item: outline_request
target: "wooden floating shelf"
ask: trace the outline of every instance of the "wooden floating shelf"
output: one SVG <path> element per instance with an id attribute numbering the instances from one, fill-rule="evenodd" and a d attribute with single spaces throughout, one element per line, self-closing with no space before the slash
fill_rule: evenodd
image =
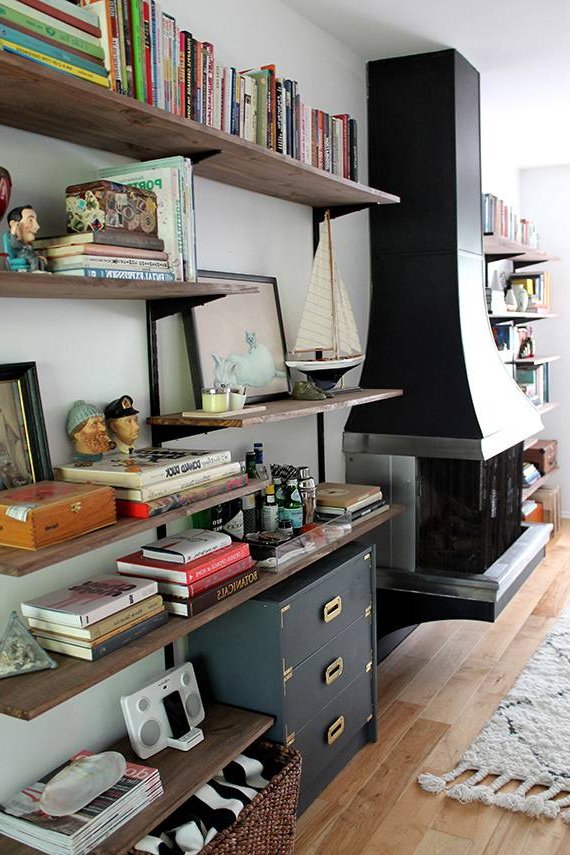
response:
<path id="1" fill-rule="evenodd" d="M 548 478 L 553 472 L 557 471 L 559 467 L 555 466 L 547 473 L 538 479 L 529 486 L 527 487 L 523 487 L 522 494 L 522 501 L 525 501 L 527 499 L 548 480 Z"/>
<path id="2" fill-rule="evenodd" d="M 495 314 L 489 313 L 489 319 L 491 323 L 496 322 L 505 322 L 510 321 L 515 325 L 528 323 L 526 322 L 535 320 L 550 319 L 558 317 L 557 314 L 546 311 L 545 312 L 539 311 L 541 312 L 506 312 L 503 314 L 493 313 Z"/>
<path id="3" fill-rule="evenodd" d="M 194 164 L 195 175 L 274 197 L 315 207 L 353 206 L 360 207 L 399 202 L 399 197 L 334 175 L 237 137 L 154 107 L 6 53 L 0 53 L 0 78 L 2 82 L 2 124 L 44 135 L 142 160 L 177 155 L 212 155 Z"/>
<path id="4" fill-rule="evenodd" d="M 483 239 L 483 247 L 485 255 L 496 260 L 510 258 L 512 258 L 516 268 L 527 265 L 533 265 L 538 263 L 559 260 L 559 257 L 552 255 L 545 251 L 533 248 L 519 242 L 510 240 L 506 238 L 492 234 L 486 234 Z"/>
<path id="5" fill-rule="evenodd" d="M 0 713 L 21 719 L 30 720 L 55 707 L 178 639 L 183 637 L 256 595 L 298 572 L 341 547 L 401 514 L 404 508 L 400 505 L 393 505 L 387 511 L 375 512 L 354 523 L 350 532 L 319 547 L 276 572 L 261 571 L 259 581 L 192 618 L 170 616 L 168 622 L 142 638 L 94 662 L 89 662 L 57 654 L 51 654 L 60 666 L 55 670 L 47 670 L 3 679 L 0 696 Z"/>
<path id="6" fill-rule="evenodd" d="M 155 282 L 147 280 L 122 280 L 111 278 L 102 278 L 51 274 L 47 275 L 12 272 L 0 272 L 0 297 L 16 298 L 63 299 L 132 300 L 186 300 L 199 302 L 235 294 L 256 293 L 259 289 L 251 284 L 219 281 L 215 284 L 206 282 Z"/>
<path id="7" fill-rule="evenodd" d="M 249 413 L 236 412 L 235 416 L 222 419 L 218 418 L 208 418 L 206 414 L 203 419 L 191 418 L 184 418 L 181 413 L 157 416 L 147 418 L 147 422 L 155 427 L 234 427 L 238 428 L 329 412 L 352 406 L 403 396 L 403 389 L 364 389 L 338 394 L 325 400 L 317 401 L 301 401 L 290 398 L 266 402 L 266 410 Z"/>
<path id="8" fill-rule="evenodd" d="M 221 502 L 227 502 L 262 490 L 270 482 L 260 479 L 250 479 L 247 485 L 236 490 L 214 495 L 202 500 L 162 514 L 144 519 L 120 517 L 116 524 L 86 534 L 59 544 L 43 547 L 38 550 L 26 550 L 0 546 L 0 574 L 17 577 L 24 576 L 65 560 L 72 558 L 150 530 L 209 508 Z"/>
<path id="9" fill-rule="evenodd" d="M 188 752 L 166 749 L 143 761 L 135 756 L 126 738 L 106 749 L 120 752 L 130 761 L 158 769 L 165 794 L 152 803 L 93 850 L 93 855 L 126 855 L 138 841 L 165 819 L 232 759 L 242 752 L 271 727 L 273 720 L 271 716 L 219 704 L 212 704 L 207 707 L 206 718 L 201 726 L 205 735 L 205 740 Z M 33 855 L 37 850 L 0 835 L 0 851 L 14 855 Z"/>

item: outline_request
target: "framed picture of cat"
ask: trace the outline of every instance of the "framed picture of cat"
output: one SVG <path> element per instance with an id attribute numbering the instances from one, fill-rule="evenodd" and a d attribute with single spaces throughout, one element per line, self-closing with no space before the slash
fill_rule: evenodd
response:
<path id="1" fill-rule="evenodd" d="M 285 364 L 286 347 L 276 278 L 199 270 L 199 282 L 212 284 L 233 282 L 252 286 L 251 292 L 236 293 L 222 300 L 216 300 L 194 308 L 184 315 L 186 341 L 195 400 L 200 401 L 201 389 L 223 385 L 233 387 L 245 385 L 248 403 L 266 401 L 286 397 L 290 391 L 289 373 Z"/>

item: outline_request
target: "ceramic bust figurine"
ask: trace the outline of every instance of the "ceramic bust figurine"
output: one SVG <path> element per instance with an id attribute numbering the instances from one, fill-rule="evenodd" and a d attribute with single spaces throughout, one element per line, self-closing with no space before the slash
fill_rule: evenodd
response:
<path id="1" fill-rule="evenodd" d="M 133 399 L 130 395 L 125 395 L 111 402 L 107 405 L 104 412 L 109 430 L 112 434 L 115 441 L 117 450 L 127 454 L 132 453 L 137 439 L 140 433 L 140 427 L 138 417 L 139 411 L 133 408 Z"/>
<path id="2" fill-rule="evenodd" d="M 106 427 L 104 413 L 98 406 L 88 403 L 83 400 L 76 400 L 68 412 L 66 423 L 66 430 L 74 445 L 76 457 L 83 459 L 95 461 L 101 459 L 103 452 L 111 450 L 112 446 Z"/>
<path id="3" fill-rule="evenodd" d="M 7 214 L 7 219 L 9 230 L 7 238 L 9 253 L 9 263 L 12 258 L 20 261 L 19 268 L 22 262 L 26 263 L 28 269 L 32 272 L 47 272 L 47 260 L 33 248 L 33 242 L 40 228 L 35 210 L 30 204 L 14 208 Z"/>

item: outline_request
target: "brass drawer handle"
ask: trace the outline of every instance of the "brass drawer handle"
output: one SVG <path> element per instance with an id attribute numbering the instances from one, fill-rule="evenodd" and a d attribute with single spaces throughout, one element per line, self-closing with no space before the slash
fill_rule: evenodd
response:
<path id="1" fill-rule="evenodd" d="M 344 668 L 343 657 L 339 657 L 329 664 L 325 671 L 325 681 L 326 685 L 330 685 L 335 682 L 338 678 L 342 676 Z"/>
<path id="2" fill-rule="evenodd" d="M 342 599 L 340 595 L 326 603 L 323 609 L 323 616 L 325 622 L 330 622 L 341 614 L 342 610 Z"/>
<path id="3" fill-rule="evenodd" d="M 341 715 L 337 720 L 330 725 L 327 732 L 327 741 L 328 745 L 332 745 L 342 734 L 344 731 L 345 725 L 345 721 L 344 716 Z"/>

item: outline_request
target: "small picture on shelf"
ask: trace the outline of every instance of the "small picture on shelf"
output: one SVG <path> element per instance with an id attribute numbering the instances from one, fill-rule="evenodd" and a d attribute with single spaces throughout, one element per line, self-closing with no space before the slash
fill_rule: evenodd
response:
<path id="1" fill-rule="evenodd" d="M 43 480 L 49 480 L 53 478 L 35 362 L 0 365 L 0 490 L 10 489 Z"/>
<path id="2" fill-rule="evenodd" d="M 190 364 L 195 400 L 201 401 L 201 390 L 206 387 L 246 387 L 247 402 L 263 401 L 285 397 L 289 392 L 289 379 L 285 361 L 286 348 L 276 278 L 200 271 L 199 282 L 211 284 L 234 281 L 255 286 L 257 292 L 236 294 L 226 300 L 209 303 L 193 309 L 187 334 L 190 357 Z"/>

